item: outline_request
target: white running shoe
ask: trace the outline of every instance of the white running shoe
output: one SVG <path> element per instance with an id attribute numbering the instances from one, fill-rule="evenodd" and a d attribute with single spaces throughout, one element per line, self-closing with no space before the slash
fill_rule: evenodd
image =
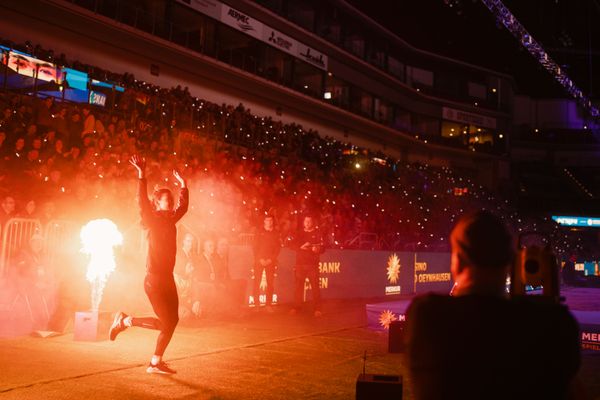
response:
<path id="1" fill-rule="evenodd" d="M 151 363 L 148 366 L 146 371 L 147 373 L 164 374 L 175 374 L 176 372 L 175 370 L 171 369 L 168 365 L 168 364 L 163 361 L 162 361 L 155 365 Z"/>
<path id="2" fill-rule="evenodd" d="M 124 320 L 127 316 L 128 315 L 122 312 L 118 312 L 115 317 L 113 323 L 110 328 L 109 333 L 109 340 L 114 341 L 119 333 L 123 331 L 128 328 L 124 325 Z"/>

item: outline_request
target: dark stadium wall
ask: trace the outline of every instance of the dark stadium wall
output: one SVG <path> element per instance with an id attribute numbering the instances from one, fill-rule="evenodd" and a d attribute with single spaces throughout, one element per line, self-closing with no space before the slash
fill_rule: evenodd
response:
<path id="1" fill-rule="evenodd" d="M 515 125 L 526 125 L 532 128 L 549 129 L 582 129 L 588 122 L 575 100 L 561 99 L 534 99 L 528 96 L 519 95 L 515 97 L 514 101 L 515 105 L 514 116 L 514 121 Z"/>
<path id="2" fill-rule="evenodd" d="M 387 154 L 408 162 L 416 161 L 433 165 L 453 166 L 474 171 L 481 183 L 487 186 L 494 186 L 508 177 L 506 160 L 497 157 L 438 146 L 432 146 L 367 119 L 236 69 L 230 66 L 90 12 L 65 1 L 33 1 L 23 2 L 9 0 L 0 3 L 0 36 L 18 43 L 29 41 L 48 49 L 53 49 L 55 54 L 64 53 L 70 61 L 76 60 L 117 73 L 133 73 L 136 78 L 167 88 L 178 85 L 189 87 L 192 95 L 219 104 L 224 103 L 234 105 L 242 103 L 255 114 L 262 116 L 270 116 L 277 120 L 299 123 L 306 129 L 314 129 L 324 136 L 329 136 L 375 150 L 384 150 Z M 152 75 L 149 68 L 153 63 L 161 69 L 159 76 Z M 434 112 L 441 107 L 432 103 L 423 102 L 424 106 Z"/>
<path id="3" fill-rule="evenodd" d="M 548 163 L 557 167 L 596 167 L 600 166 L 600 160 L 597 149 L 591 149 L 587 150 L 575 149 L 571 150 L 565 149 L 565 144 L 547 144 L 542 147 L 535 143 L 518 143 L 511 151 L 511 160 L 514 162 L 524 162 L 529 163 L 533 162 Z"/>

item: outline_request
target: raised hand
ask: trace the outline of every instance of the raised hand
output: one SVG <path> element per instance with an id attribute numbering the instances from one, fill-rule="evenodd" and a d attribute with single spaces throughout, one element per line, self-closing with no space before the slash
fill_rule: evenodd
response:
<path id="1" fill-rule="evenodd" d="M 180 174 L 177 170 L 173 170 L 173 175 L 175 178 L 180 184 L 182 188 L 185 187 L 186 187 L 186 183 L 182 176 Z"/>
<path id="2" fill-rule="evenodd" d="M 143 158 L 137 155 L 133 155 L 129 161 L 131 165 L 132 165 L 137 169 L 139 178 L 141 179 L 144 178 L 146 164 L 146 160 Z"/>

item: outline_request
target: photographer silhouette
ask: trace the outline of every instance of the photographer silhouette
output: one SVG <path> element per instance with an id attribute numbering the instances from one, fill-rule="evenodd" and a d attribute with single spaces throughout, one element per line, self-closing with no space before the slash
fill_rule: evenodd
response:
<path id="1" fill-rule="evenodd" d="M 580 364 L 579 336 L 578 325 L 566 308 L 554 301 L 532 301 L 527 297 L 508 299 L 506 292 L 506 278 L 515 255 L 513 239 L 501 220 L 487 211 L 480 211 L 463 216 L 452 231 L 450 239 L 452 247 L 451 270 L 455 285 L 452 296 L 428 294 L 414 299 L 408 311 L 404 338 L 407 349 L 407 365 L 415 399 L 560 399 L 571 398 L 573 382 Z"/>

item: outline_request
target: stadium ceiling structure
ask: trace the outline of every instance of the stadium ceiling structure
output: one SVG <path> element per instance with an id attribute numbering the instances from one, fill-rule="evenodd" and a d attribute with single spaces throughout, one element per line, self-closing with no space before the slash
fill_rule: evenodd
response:
<path id="1" fill-rule="evenodd" d="M 594 106 L 592 102 L 574 82 L 569 77 L 565 72 L 549 55 L 540 44 L 532 36 L 517 19 L 503 3 L 501 0 L 481 0 L 482 2 L 496 18 L 498 22 L 502 24 L 537 61 L 545 69 L 551 74 L 554 78 L 567 92 L 571 96 L 585 109 L 589 112 L 591 116 L 596 118 L 600 117 L 600 111 Z"/>

